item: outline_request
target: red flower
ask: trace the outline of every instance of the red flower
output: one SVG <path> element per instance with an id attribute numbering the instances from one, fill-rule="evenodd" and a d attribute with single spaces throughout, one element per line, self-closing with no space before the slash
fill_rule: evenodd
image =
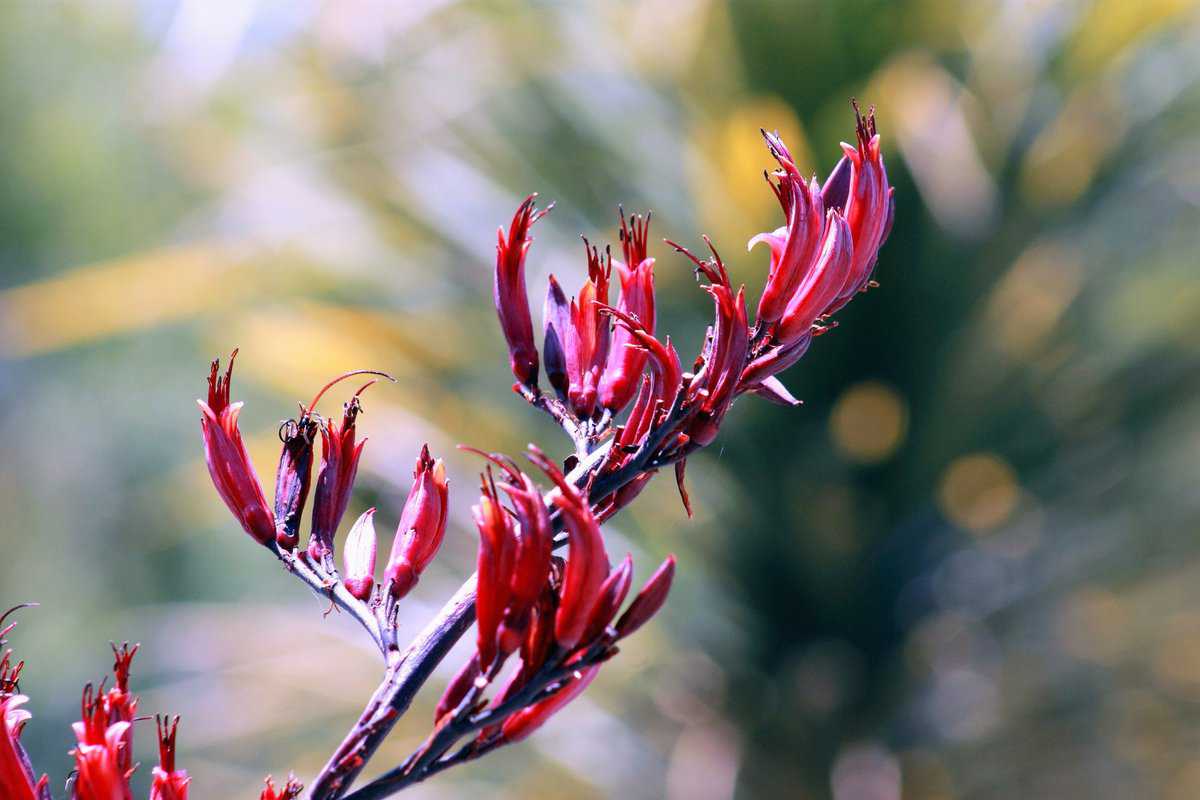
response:
<path id="1" fill-rule="evenodd" d="M 854 244 L 853 264 L 835 303 L 828 313 L 833 313 L 852 298 L 854 294 L 866 288 L 877 259 L 880 248 L 889 235 L 894 218 L 894 190 L 889 185 L 881 153 L 873 108 L 863 118 L 855 102 L 856 130 L 856 145 L 842 144 L 845 155 L 843 162 L 849 160 L 850 170 L 844 201 L 840 192 L 841 182 L 826 185 L 826 207 L 841 208 L 850 229 Z M 840 171 L 835 169 L 834 176 Z"/>
<path id="2" fill-rule="evenodd" d="M 615 625 L 618 638 L 628 637 L 657 613 L 665 602 L 673 580 L 676 562 L 675 557 L 670 555 L 650 578 Z"/>
<path id="3" fill-rule="evenodd" d="M 560 470 L 539 451 L 534 448 L 529 456 L 559 488 L 552 501 L 560 509 L 568 537 L 569 553 L 563 575 L 562 589 L 555 621 L 554 640 L 561 648 L 572 649 L 581 641 L 587 628 L 591 612 L 603 583 L 609 572 L 609 563 L 599 526 L 586 501 L 575 487 L 568 483 Z"/>
<path id="4" fill-rule="evenodd" d="M 610 347 L 611 327 L 609 320 L 602 310 L 607 305 L 612 266 L 611 254 L 606 251 L 603 255 L 585 240 L 585 250 L 588 261 L 588 278 L 577 296 L 569 302 L 555 278 L 551 275 L 545 309 L 545 352 L 548 379 L 580 419 L 589 419 L 595 413 L 599 396 L 601 378 L 607 365 Z"/>
<path id="5" fill-rule="evenodd" d="M 270 775 L 264 781 L 265 785 L 263 790 L 260 795 L 260 800 L 296 800 L 299 796 L 304 787 L 296 780 L 294 776 L 290 775 L 282 789 L 277 789 Z"/>
<path id="6" fill-rule="evenodd" d="M 185 770 L 176 770 L 175 763 L 176 740 L 179 717 L 175 717 L 170 723 L 165 717 L 156 717 L 160 759 L 159 765 L 153 768 L 150 800 L 187 800 L 190 778 Z"/>
<path id="7" fill-rule="evenodd" d="M 815 177 L 809 185 L 800 174 L 791 155 L 779 137 L 762 131 L 773 156 L 778 160 L 782 169 L 776 173 L 777 184 L 770 184 L 783 209 L 787 225 L 769 233 L 760 234 L 749 241 L 748 248 L 764 241 L 771 249 L 770 267 L 756 316 L 759 327 L 777 323 L 816 258 L 824 232 L 825 210 L 820 188 Z"/>
<path id="8" fill-rule="evenodd" d="M 739 380 L 746 363 L 750 339 L 743 287 L 734 293 L 725 265 L 709 240 L 704 238 L 712 253 L 712 259 L 702 260 L 678 245 L 671 244 L 691 260 L 710 283 L 702 288 L 714 298 L 715 320 L 707 332 L 695 376 L 688 385 L 688 401 L 693 410 L 683 430 L 689 441 L 688 449 L 693 450 L 711 443 L 715 437 L 725 414 L 736 396 Z"/>
<path id="9" fill-rule="evenodd" d="M 790 406 L 797 403 L 778 382 L 766 381 L 799 360 L 806 352 L 813 336 L 827 329 L 824 321 L 867 287 L 878 253 L 890 230 L 894 214 L 894 190 L 887 183 L 873 112 L 863 119 L 855 103 L 857 146 L 842 144 L 845 154 L 820 190 L 815 178 L 806 185 L 779 135 L 764 134 L 768 147 L 781 166 L 772 185 L 784 211 L 787 224 L 774 232 L 761 234 L 750 240 L 750 247 L 763 240 L 771 247 L 770 271 L 758 311 L 753 359 L 741 377 L 739 391 L 751 391 Z"/>
<path id="10" fill-rule="evenodd" d="M 21 731 L 30 714 L 19 707 L 28 700 L 24 695 L 0 696 L 0 796 L 6 800 L 39 800 L 48 782 L 46 777 L 36 781 L 19 742 Z"/>
<path id="11" fill-rule="evenodd" d="M 518 208 L 510 224 L 507 238 L 503 228 L 498 229 L 497 255 L 494 280 L 494 300 L 503 333 L 508 344 L 511 368 L 519 383 L 530 387 L 537 387 L 538 355 L 534 341 L 524 273 L 525 258 L 532 241 L 529 232 L 533 224 L 551 209 L 535 210 L 536 193 L 526 198 Z"/>
<path id="12" fill-rule="evenodd" d="M 207 402 L 197 400 L 202 412 L 201 420 L 206 460 L 213 483 L 221 497 L 247 533 L 261 544 L 269 546 L 275 539 L 275 520 L 242 439 L 238 426 L 238 418 L 242 403 L 230 403 L 230 385 L 233 363 L 238 351 L 234 349 L 224 376 L 219 376 L 219 360 L 214 360 L 211 367 Z"/>
<path id="13" fill-rule="evenodd" d="M 614 262 L 621 285 L 621 292 L 618 309 L 639 322 L 644 332 L 653 337 L 655 327 L 655 301 L 653 275 L 654 259 L 647 256 L 649 217 L 633 216 L 631 226 L 622 213 L 620 235 L 624 260 Z M 633 344 L 633 334 L 627 327 L 618 327 L 614 332 L 606 366 L 600 382 L 600 404 L 614 413 L 624 409 L 633 398 L 638 388 L 647 357 L 643 349 Z"/>
<path id="14" fill-rule="evenodd" d="M 70 752 L 75 756 L 77 776 L 75 786 L 75 800 L 133 800 L 129 782 L 130 770 L 122 765 L 130 758 L 126 752 L 132 723 L 124 721 L 105 726 L 96 724 L 95 715 L 89 720 L 88 696 L 85 691 L 84 720 L 73 725 L 78 741 L 76 748 Z"/>
<path id="15" fill-rule="evenodd" d="M 472 507 L 472 514 L 480 535 L 477 566 L 478 571 L 476 604 L 477 632 L 477 649 L 481 671 L 488 672 L 499 656 L 498 636 L 510 595 L 510 577 L 516 557 L 517 539 L 513 521 L 502 506 L 490 472 L 481 482 L 481 497 L 478 505 Z"/>
<path id="16" fill-rule="evenodd" d="M 426 444 L 418 456 L 414 473 L 414 482 L 401 515 L 389 561 L 385 570 L 385 579 L 393 597 L 399 598 L 408 593 L 417 582 L 419 576 L 433 559 L 442 543 L 447 521 L 448 487 L 443 461 L 432 459 Z"/>
<path id="17" fill-rule="evenodd" d="M 352 527 L 347 538 L 343 555 L 345 574 L 343 582 L 349 592 L 355 597 L 361 600 L 368 600 L 374 585 L 374 574 L 376 565 L 377 537 L 372 520 L 376 510 L 372 507 L 362 514 Z"/>
<path id="18" fill-rule="evenodd" d="M 341 421 L 325 420 L 320 430 L 322 441 L 322 455 L 315 493 L 311 536 L 307 548 L 307 555 L 313 562 L 329 564 L 332 560 L 334 548 L 334 536 L 349 502 L 360 456 L 366 441 L 356 442 L 356 419 L 361 410 L 360 394 L 372 383 L 367 383 L 345 404 Z"/>

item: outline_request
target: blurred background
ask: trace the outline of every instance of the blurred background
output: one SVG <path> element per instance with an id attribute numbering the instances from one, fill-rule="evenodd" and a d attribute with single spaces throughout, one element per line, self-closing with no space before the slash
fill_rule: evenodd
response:
<path id="1" fill-rule="evenodd" d="M 745 240 L 780 223 L 758 127 L 779 128 L 805 169 L 825 175 L 854 131 L 849 97 L 876 104 L 898 215 L 875 275 L 883 287 L 856 300 L 786 380 L 806 405 L 791 411 L 743 398 L 717 444 L 689 467 L 697 518 L 688 522 L 665 478 L 608 528 L 613 553 L 633 552 L 640 582 L 668 551 L 679 554 L 681 579 L 665 612 L 631 642 L 582 698 L 529 741 L 414 789 L 413 797 L 665 798 L 669 800 L 1200 797 L 1200 284 L 1194 275 L 1200 236 L 1200 12 L 1190 0 L 847 0 L 841 3 L 660 0 L 593 2 L 63 0 L 0 6 L 0 607 L 36 599 L 13 636 L 34 718 L 24 735 L 38 767 L 63 784 L 80 686 L 108 670 L 108 640 L 143 642 L 134 677 L 144 712 L 182 713 L 181 750 L 198 798 L 254 797 L 264 773 L 314 775 L 378 680 L 376 661 L 347 620 L 331 614 L 242 535 L 210 487 L 201 457 L 197 407 L 211 357 L 241 347 L 234 390 L 260 471 L 270 484 L 280 423 L 327 378 L 348 368 L 386 368 L 400 380 L 369 391 L 360 428 L 370 439 L 345 527 L 370 504 L 390 537 L 422 441 L 448 459 L 454 509 L 443 554 L 405 605 L 404 627 L 414 632 L 470 571 L 476 541 L 467 516 L 478 462 L 452 450 L 458 441 L 516 453 L 531 439 L 562 451 L 566 442 L 515 397 L 489 297 L 495 229 L 530 190 L 559 205 L 538 227 L 528 270 L 537 307 L 549 271 L 578 287 L 585 268 L 578 235 L 615 242 L 616 205 L 655 212 L 652 233 L 695 245 L 706 231 L 755 294 L 766 272 L 766 249 L 744 254 Z M 690 361 L 711 311 L 683 260 L 655 244 L 661 323 Z M 452 656 L 373 767 L 393 765 L 424 736 Z M 154 736 L 141 728 L 137 785 L 148 785 Z M 322 403 L 335 414 L 351 386 Z"/>

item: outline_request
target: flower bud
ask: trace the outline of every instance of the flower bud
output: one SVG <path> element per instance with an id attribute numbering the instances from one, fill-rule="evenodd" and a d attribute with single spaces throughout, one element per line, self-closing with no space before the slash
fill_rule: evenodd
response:
<path id="1" fill-rule="evenodd" d="M 365 440 L 356 443 L 356 419 L 361 410 L 361 404 L 357 393 L 345 405 L 341 421 L 329 419 L 321 427 L 322 455 L 315 493 L 311 536 L 307 548 L 307 555 L 313 562 L 326 563 L 331 561 L 334 549 L 334 536 L 348 504 Z"/>
<path id="2" fill-rule="evenodd" d="M 377 537 L 373 522 L 376 509 L 372 507 L 362 514 L 351 528 L 346 541 L 343 556 L 345 576 L 343 582 L 349 593 L 360 600 L 367 600 L 370 596 L 373 588 L 376 563 Z"/>
<path id="3" fill-rule="evenodd" d="M 676 560 L 671 554 L 645 584 L 629 607 L 621 616 L 615 626 L 619 638 L 624 638 L 632 634 L 656 614 L 665 602 L 673 580 Z"/>
<path id="4" fill-rule="evenodd" d="M 518 208 L 511 222 L 507 237 L 502 227 L 498 232 L 497 256 L 494 277 L 494 300 L 503 333 L 508 344 L 511 370 L 519 383 L 531 387 L 537 387 L 538 355 L 534 341 L 524 273 L 525 258 L 532 241 L 529 232 L 532 225 L 548 212 L 549 208 L 537 212 L 535 206 L 536 195 L 529 195 Z"/>
<path id="5" fill-rule="evenodd" d="M 448 488 L 443 461 L 432 459 L 426 444 L 419 454 L 414 472 L 414 482 L 401 515 L 389 561 L 385 570 L 385 580 L 393 597 L 400 598 L 409 592 L 416 583 L 420 575 L 436 555 L 444 537 L 447 517 Z"/>

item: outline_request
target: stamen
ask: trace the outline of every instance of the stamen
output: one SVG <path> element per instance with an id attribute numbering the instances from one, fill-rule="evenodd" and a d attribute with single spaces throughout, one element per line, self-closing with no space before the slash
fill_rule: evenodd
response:
<path id="1" fill-rule="evenodd" d="M 350 377 L 357 375 L 367 374 L 380 376 L 394 383 L 398 381 L 387 373 L 381 371 L 364 369 L 360 369 L 345 373 L 331 380 L 320 389 L 309 404 L 306 413 L 311 414 L 324 393 L 338 383 Z M 357 396 L 365 388 L 365 386 L 354 395 Z"/>

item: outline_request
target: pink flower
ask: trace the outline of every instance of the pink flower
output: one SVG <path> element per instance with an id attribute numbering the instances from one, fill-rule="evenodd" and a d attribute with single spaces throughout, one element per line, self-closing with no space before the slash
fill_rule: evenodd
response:
<path id="1" fill-rule="evenodd" d="M 529 387 L 536 387 L 538 371 L 538 355 L 534 341 L 524 273 L 525 258 L 532 241 L 529 232 L 533 224 L 548 212 L 550 208 L 539 211 L 535 208 L 536 193 L 526 198 L 518 208 L 510 224 L 507 238 L 502 227 L 498 232 L 497 255 L 494 280 L 494 301 L 508 346 L 512 371 L 518 382 Z"/>
<path id="2" fill-rule="evenodd" d="M 238 418 L 242 403 L 230 403 L 230 384 L 233 365 L 238 350 L 233 350 L 224 376 L 219 376 L 219 360 L 214 360 L 210 369 L 208 401 L 197 400 L 202 412 L 201 420 L 206 460 L 211 478 L 219 494 L 246 532 L 261 544 L 269 546 L 275 539 L 275 520 L 242 439 L 238 426 Z"/>
<path id="3" fill-rule="evenodd" d="M 156 717 L 156 722 L 159 746 L 160 763 L 153 768 L 150 800 L 187 800 L 190 778 L 185 770 L 176 769 L 175 763 L 176 741 L 179 717 L 175 717 L 170 723 L 165 717 Z"/>
<path id="4" fill-rule="evenodd" d="M 873 111 L 864 119 L 855 103 L 857 145 L 842 144 L 845 155 L 820 189 L 815 178 L 805 184 L 779 135 L 763 133 L 769 149 L 781 166 L 772 185 L 786 217 L 786 226 L 750 239 L 750 247 L 764 241 L 771 249 L 770 270 L 758 311 L 752 360 L 741 376 L 739 391 L 750 391 L 788 405 L 799 403 L 772 377 L 802 358 L 814 336 L 828 329 L 827 319 L 867 286 L 881 246 L 888 236 L 894 215 L 894 192 L 887 182 Z"/>
<path id="5" fill-rule="evenodd" d="M 655 329 L 654 259 L 647 256 L 649 213 L 645 218 L 635 214 L 630 225 L 622 212 L 620 236 L 625 261 L 614 261 L 621 287 L 621 293 L 617 308 L 629 317 L 637 320 L 645 333 L 653 337 Z M 606 367 L 600 381 L 600 404 L 615 414 L 626 407 L 633 398 L 638 388 L 647 357 L 643 348 L 633 345 L 633 333 L 627 327 L 619 327 L 614 331 Z"/>
<path id="6" fill-rule="evenodd" d="M 443 541 L 447 520 L 448 486 L 443 462 L 432 458 L 426 444 L 418 456 L 414 473 L 414 482 L 401 515 L 391 554 L 385 572 L 385 580 L 393 597 L 399 598 L 408 593 L 417 582 L 419 576 L 434 558 Z"/>

